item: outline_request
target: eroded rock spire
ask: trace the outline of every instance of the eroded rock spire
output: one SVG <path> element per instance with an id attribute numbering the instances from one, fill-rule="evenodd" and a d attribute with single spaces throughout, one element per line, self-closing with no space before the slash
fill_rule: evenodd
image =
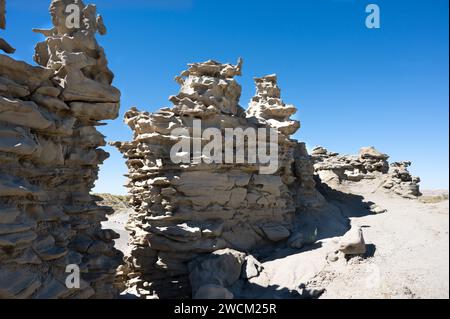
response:
<path id="1" fill-rule="evenodd" d="M 52 1 L 51 10 L 54 29 L 39 31 L 47 36 L 47 40 L 37 45 L 36 60 L 43 66 L 32 66 L 0 54 L 0 298 L 27 298 L 42 299 L 77 298 L 114 298 L 118 292 L 113 286 L 115 269 L 122 261 L 122 254 L 114 248 L 114 240 L 119 235 L 111 230 L 102 229 L 101 222 L 106 220 L 106 215 L 112 213 L 112 208 L 97 205 L 98 198 L 90 195 L 99 172 L 99 165 L 110 156 L 100 148 L 106 145 L 105 138 L 96 128 L 101 120 L 117 118 L 120 93 L 110 85 L 112 74 L 108 69 L 103 50 L 95 40 L 95 32 L 104 33 L 104 28 L 92 5 L 85 6 L 81 1 Z M 65 24 L 66 6 L 75 5 L 80 10 L 82 23 L 79 29 L 69 29 Z M 68 269 L 76 276 L 71 279 L 80 283 L 79 287 L 67 285 Z"/>
<path id="2" fill-rule="evenodd" d="M 47 37 L 45 41 L 37 44 L 34 58 L 37 63 L 55 71 L 55 81 L 64 88 L 62 95 L 66 101 L 90 101 L 112 103 L 118 103 L 120 99 L 120 92 L 110 85 L 113 79 L 113 73 L 109 70 L 104 50 L 99 45 L 96 39 L 96 33 L 103 35 L 106 31 L 102 17 L 97 15 L 95 5 L 84 5 L 81 0 L 52 0 L 50 10 L 54 27 L 48 30 L 34 29 L 35 32 L 40 33 Z M 65 11 L 68 5 L 76 6 L 73 14 L 78 14 L 79 27 L 74 26 L 75 23 L 68 21 L 68 17 Z"/>
<path id="3" fill-rule="evenodd" d="M 259 121 L 264 122 L 276 129 L 281 133 L 287 136 L 294 134 L 300 127 L 300 122 L 289 118 L 297 112 L 296 106 L 290 105 L 286 105 L 281 98 L 281 91 L 277 83 L 277 76 L 273 74 L 259 78 L 255 78 L 256 88 L 256 94 L 251 101 L 247 113 L 250 116 L 256 117 Z"/>
<path id="4" fill-rule="evenodd" d="M 312 163 L 306 151 L 305 145 L 289 138 L 290 130 L 283 125 L 276 126 L 286 135 L 276 133 L 270 121 L 274 113 L 265 113 L 263 117 L 247 117 L 239 102 L 241 87 L 234 77 L 242 73 L 242 59 L 236 65 L 224 64 L 213 61 L 189 64 L 189 68 L 176 78 L 181 87 L 178 95 L 170 97 L 173 107 L 164 108 L 155 113 L 141 112 L 134 108 L 125 114 L 125 121 L 134 132 L 133 142 L 115 143 L 127 160 L 130 193 L 133 210 L 127 227 L 131 232 L 131 252 L 119 274 L 129 291 L 143 298 L 174 298 L 189 297 L 202 298 L 207 297 L 227 298 L 234 297 L 229 288 L 239 278 L 241 268 L 245 260 L 252 266 L 259 263 L 247 253 L 258 247 L 270 247 L 292 236 L 295 226 L 293 222 L 296 210 L 320 204 L 320 196 L 315 189 Z M 278 164 L 272 173 L 264 174 L 260 172 L 260 158 L 254 162 L 250 161 L 250 156 L 257 148 L 250 137 L 259 135 L 259 128 L 265 132 L 274 131 L 277 138 L 269 140 L 265 134 L 258 142 L 258 149 L 277 149 L 273 154 Z M 174 145 L 186 139 L 204 146 L 200 155 L 190 148 L 185 152 L 172 152 Z M 229 279 L 218 283 L 214 281 L 215 271 L 220 271 L 224 267 L 232 268 L 233 274 Z M 226 152 L 243 150 L 245 155 L 239 163 L 236 156 L 227 162 Z M 214 152 L 204 152 L 211 140 L 210 132 L 220 141 Z M 274 119 L 281 123 L 293 111 L 277 100 L 277 107 L 290 110 Z M 196 129 L 194 124 L 201 120 L 201 129 L 204 134 L 191 138 L 187 136 Z M 226 138 L 230 129 L 235 134 L 246 131 L 247 138 Z M 268 100 L 277 93 L 265 93 L 261 87 L 261 100 Z M 247 278 L 255 277 L 253 269 L 250 265 Z M 173 161 L 187 157 L 187 162 Z"/>

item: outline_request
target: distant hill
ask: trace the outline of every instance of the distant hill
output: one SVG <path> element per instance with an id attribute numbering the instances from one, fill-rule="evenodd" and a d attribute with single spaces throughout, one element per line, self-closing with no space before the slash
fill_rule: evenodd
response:
<path id="1" fill-rule="evenodd" d="M 123 195 L 119 195 L 107 194 L 101 193 L 103 194 L 93 194 L 91 195 L 96 196 L 101 200 L 97 202 L 99 205 L 112 207 L 116 212 L 126 210 L 130 208 L 129 203 L 128 205 L 129 200 L 129 196 Z"/>

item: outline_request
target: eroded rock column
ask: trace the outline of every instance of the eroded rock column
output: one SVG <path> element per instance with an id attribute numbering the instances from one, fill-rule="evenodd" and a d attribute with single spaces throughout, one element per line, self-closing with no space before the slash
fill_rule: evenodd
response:
<path id="1" fill-rule="evenodd" d="M 204 287 L 190 287 L 188 276 L 195 267 L 193 261 L 208 254 L 228 248 L 247 253 L 257 248 L 268 247 L 287 239 L 291 234 L 292 222 L 302 194 L 305 198 L 309 192 L 299 193 L 298 188 L 313 182 L 312 162 L 308 159 L 308 168 L 304 169 L 301 156 L 307 157 L 303 146 L 288 137 L 299 128 L 299 123 L 288 119 L 296 110 L 291 106 L 286 106 L 278 99 L 274 105 L 271 101 L 278 91 L 268 88 L 277 79 L 273 76 L 256 82 L 267 82 L 268 92 L 260 89 L 249 117 L 239 105 L 241 88 L 234 78 L 241 74 L 242 61 L 235 65 L 207 62 L 190 64 L 188 69 L 175 79 L 182 86 L 179 95 L 169 97 L 174 106 L 155 113 L 141 112 L 134 108 L 126 114 L 126 122 L 134 132 L 133 142 L 115 143 L 127 160 L 131 201 L 135 211 L 131 217 L 128 227 L 131 231 L 133 250 L 121 272 L 129 290 L 143 297 L 189 297 L 196 294 L 198 289 L 205 293 Z M 274 172 L 261 173 L 262 162 L 252 162 L 247 154 L 242 162 L 233 157 L 231 163 L 226 161 L 226 150 L 231 148 L 235 155 L 241 150 L 250 153 L 257 150 L 247 139 L 227 138 L 227 131 L 238 129 L 242 132 L 256 132 L 260 128 L 267 130 L 274 127 L 276 139 L 271 139 L 265 134 L 257 148 L 275 146 L 277 162 Z M 187 152 L 173 147 L 183 142 L 193 146 L 197 143 L 210 152 L 195 153 L 194 147 Z M 220 139 L 220 150 L 207 148 L 212 139 Z M 196 136 L 196 122 L 201 122 L 201 132 Z M 228 256 L 227 252 L 217 252 L 218 256 Z M 214 132 L 207 129 L 218 129 L 218 137 Z M 295 162 L 298 153 L 299 163 Z"/>
<path id="2" fill-rule="evenodd" d="M 98 206 L 90 194 L 98 175 L 99 166 L 109 155 L 99 147 L 105 146 L 104 136 L 96 130 L 100 120 L 115 119 L 118 114 L 120 92 L 111 86 L 112 74 L 107 67 L 105 56 L 95 37 L 96 32 L 104 29 L 101 17 L 96 15 L 95 5 L 85 6 L 82 1 L 53 0 L 50 8 L 54 29 L 39 31 L 48 37 L 46 41 L 37 45 L 35 59 L 41 66 L 35 67 L 0 54 L 0 298 L 114 298 L 118 292 L 113 286 L 116 268 L 121 262 L 122 254 L 114 248 L 114 240 L 118 235 L 110 230 L 102 230 L 100 222 L 106 220 L 106 215 L 112 212 L 111 208 Z M 65 9 L 68 4 L 77 5 L 81 11 L 80 28 L 70 29 L 65 25 L 66 17 Z M 80 289 L 69 289 L 66 284 L 68 264 L 81 271 Z"/>

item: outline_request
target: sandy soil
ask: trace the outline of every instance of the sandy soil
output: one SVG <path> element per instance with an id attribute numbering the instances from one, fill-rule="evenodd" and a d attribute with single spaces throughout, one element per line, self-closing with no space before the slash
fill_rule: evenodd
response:
<path id="1" fill-rule="evenodd" d="M 369 193 L 362 190 L 352 189 L 353 193 L 362 195 L 367 199 L 378 204 L 387 209 L 387 213 L 376 215 L 370 215 L 352 219 L 352 223 L 363 227 L 366 243 L 371 245 L 375 249 L 373 257 L 355 261 L 342 266 L 331 265 L 324 268 L 325 275 L 334 277 L 327 286 L 322 298 L 449 298 L 449 204 L 448 200 L 433 204 L 426 204 L 416 200 L 408 200 L 379 193 Z"/>
<path id="2" fill-rule="evenodd" d="M 327 254 L 335 249 L 339 237 L 321 239 L 318 248 L 310 248 L 300 252 L 287 252 L 284 257 L 269 260 L 264 263 L 265 273 L 258 278 L 252 280 L 255 285 L 275 288 L 279 291 L 286 289 L 299 291 L 299 284 L 303 283 L 312 288 L 326 289 L 320 298 L 337 298 L 341 299 L 356 298 L 449 298 L 449 200 L 429 204 L 423 203 L 418 200 L 407 200 L 380 192 L 374 192 L 370 185 L 366 187 L 343 187 L 339 190 L 363 196 L 365 201 L 371 201 L 389 210 L 382 214 L 366 214 L 349 218 L 352 225 L 363 227 L 365 240 L 368 247 L 368 255 L 364 257 L 355 257 L 348 260 L 342 258 L 336 262 L 326 261 Z M 435 191 L 427 194 L 437 195 Z"/>

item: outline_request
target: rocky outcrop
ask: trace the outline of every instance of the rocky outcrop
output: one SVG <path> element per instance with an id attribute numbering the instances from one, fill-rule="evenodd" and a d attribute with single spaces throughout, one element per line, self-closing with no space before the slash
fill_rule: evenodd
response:
<path id="1" fill-rule="evenodd" d="M 344 182 L 360 182 L 366 180 L 375 180 L 379 182 L 383 189 L 391 191 L 396 194 L 406 198 L 416 198 L 421 195 L 419 189 L 420 178 L 416 177 L 412 177 L 407 168 L 411 165 L 411 162 L 397 162 L 390 164 L 388 163 L 389 156 L 380 152 L 373 147 L 367 147 L 361 148 L 359 155 L 341 155 L 331 152 L 320 146 L 313 149 L 311 155 L 314 160 L 314 168 L 321 181 L 327 184 L 334 185 L 338 185 Z"/>
<path id="2" fill-rule="evenodd" d="M 260 78 L 255 78 L 255 81 L 257 90 L 256 94 L 252 99 L 247 111 L 247 115 L 256 117 L 261 123 L 266 123 L 275 128 L 281 133 L 288 136 L 294 134 L 300 127 L 300 122 L 289 118 L 297 112 L 296 106 L 290 105 L 286 105 L 281 98 L 281 91 L 277 84 L 277 76 L 275 75 L 270 75 Z"/>
<path id="3" fill-rule="evenodd" d="M 6 27 L 6 0 L 0 0 L 0 29 L 5 29 Z M 6 53 L 11 54 L 15 52 L 15 49 L 5 40 L 0 37 L 0 50 L 5 52 Z"/>
<path id="4" fill-rule="evenodd" d="M 128 288 L 143 297 L 185 297 L 203 295 L 212 291 L 223 296 L 230 296 L 225 287 L 208 281 L 203 288 L 195 286 L 191 293 L 189 275 L 194 276 L 187 265 L 209 254 L 227 248 L 246 253 L 258 248 L 273 245 L 289 238 L 296 210 L 319 205 L 322 199 L 316 190 L 313 178 L 313 164 L 303 144 L 289 138 L 299 127 L 299 123 L 288 119 L 295 111 L 294 106 L 287 106 L 281 101 L 275 75 L 256 79 L 258 90 L 247 113 L 238 105 L 242 89 L 233 77 L 241 74 L 242 60 L 236 65 L 208 61 L 203 63 L 194 63 L 175 80 L 182 86 L 179 95 L 169 97 L 174 106 L 155 113 L 140 112 L 135 108 L 126 113 L 125 120 L 135 134 L 132 142 L 115 143 L 127 160 L 131 202 L 135 211 L 131 217 L 128 227 L 131 232 L 133 249 L 120 273 Z M 277 149 L 269 159 L 277 160 L 274 172 L 263 172 L 267 165 L 260 157 L 253 161 L 252 154 L 257 148 L 251 141 L 252 133 L 260 129 L 264 131 L 257 149 Z M 248 134 L 246 138 L 229 135 L 231 129 L 234 135 L 238 132 Z M 187 145 L 184 149 L 177 148 L 180 143 Z M 218 145 L 211 147 L 212 141 L 219 141 Z M 196 150 L 195 145 L 200 146 L 203 151 Z M 199 131 L 197 121 L 202 121 Z M 274 133 L 269 137 L 269 128 Z"/>
<path id="5" fill-rule="evenodd" d="M 259 78 L 255 78 L 256 92 L 250 103 L 246 112 L 247 119 L 252 122 L 256 122 L 273 128 L 282 136 L 288 137 L 298 131 L 300 127 L 300 121 L 290 119 L 297 111 L 296 107 L 292 105 L 286 105 L 281 98 L 281 90 L 277 83 L 277 76 L 273 74 Z M 296 201 L 295 206 L 302 209 L 317 208 L 321 206 L 324 200 L 317 191 L 314 179 L 314 171 L 313 162 L 307 151 L 304 143 L 300 142 L 293 148 L 280 150 L 279 156 L 287 162 L 292 161 L 294 168 L 294 172 L 295 180 L 293 185 L 296 195 L 295 197 Z"/>
<path id="6" fill-rule="evenodd" d="M 96 130 L 100 120 L 116 118 L 118 114 L 119 91 L 111 86 L 111 72 L 107 69 L 103 51 L 98 45 L 95 38 L 96 29 L 94 21 L 102 20 L 95 15 L 95 6 L 85 6 L 81 1 L 53 0 L 50 8 L 54 29 L 43 32 L 47 37 L 46 41 L 38 44 L 35 59 L 41 65 L 35 67 L 0 54 L 0 270 L 0 298 L 112 298 L 117 292 L 113 286 L 116 267 L 120 264 L 122 256 L 114 247 L 113 239 L 118 237 L 113 231 L 101 229 L 101 223 L 112 210 L 108 207 L 98 206 L 90 193 L 98 174 L 98 167 L 109 155 L 99 147 L 105 146 L 104 136 Z M 67 4 L 75 4 L 80 8 L 82 25 L 79 29 L 66 29 L 64 25 L 64 14 Z M 81 273 L 80 289 L 69 289 L 65 284 L 69 275 L 76 275 L 76 270 L 67 271 L 69 265 L 77 266 Z"/>
<path id="7" fill-rule="evenodd" d="M 421 196 L 419 185 L 420 181 L 421 181 L 419 177 L 413 177 L 408 170 L 408 168 L 412 163 L 409 161 L 404 161 L 400 162 L 395 162 L 390 165 L 387 179 L 386 180 L 382 187 L 395 193 L 396 194 L 406 198 L 414 199 Z"/>

